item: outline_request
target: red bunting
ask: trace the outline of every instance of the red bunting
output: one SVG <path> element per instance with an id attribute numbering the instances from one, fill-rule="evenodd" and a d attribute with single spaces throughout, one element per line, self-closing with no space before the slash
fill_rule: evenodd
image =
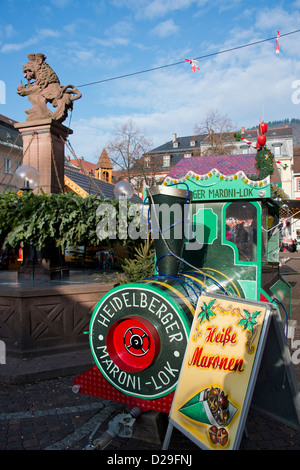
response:
<path id="1" fill-rule="evenodd" d="M 196 60 L 192 59 L 185 59 L 185 61 L 190 63 L 191 65 L 191 71 L 194 72 L 197 70 L 195 69 L 200 70 L 200 68 L 197 64 L 199 63 Z"/>
<path id="2" fill-rule="evenodd" d="M 278 29 L 277 33 L 276 44 L 276 53 L 279 53 L 279 40 L 280 32 Z"/>

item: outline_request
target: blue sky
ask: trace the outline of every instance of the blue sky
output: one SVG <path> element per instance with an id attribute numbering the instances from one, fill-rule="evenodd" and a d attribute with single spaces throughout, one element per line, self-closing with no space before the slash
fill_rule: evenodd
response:
<path id="1" fill-rule="evenodd" d="M 193 134 L 196 125 L 202 121 L 211 109 L 229 116 L 236 127 L 257 125 L 264 109 L 265 121 L 291 117 L 300 118 L 300 104 L 292 103 L 293 83 L 300 79 L 300 33 L 279 38 L 280 54 L 275 54 L 276 40 L 199 60 L 200 71 L 192 73 L 189 62 L 129 77 L 81 87 L 89 83 L 179 62 L 276 36 L 278 29 L 281 35 L 300 29 L 300 0 L 257 1 L 253 2 L 238 0 L 110 0 L 22 0 L 0 0 L 1 9 L 0 24 L 0 79 L 6 84 L 6 101 L 0 104 L 0 113 L 18 121 L 26 121 L 25 109 L 32 107 L 26 98 L 21 98 L 15 91 L 23 78 L 22 65 L 27 62 L 27 53 L 40 52 L 47 56 L 47 61 L 57 74 L 62 85 L 72 84 L 80 87 L 83 97 L 75 102 L 71 120 L 64 121 L 75 131 L 70 140 L 77 155 L 95 163 L 110 139 L 116 126 L 120 126 L 130 118 L 156 147 L 171 139 L 173 133 L 183 136 Z"/>

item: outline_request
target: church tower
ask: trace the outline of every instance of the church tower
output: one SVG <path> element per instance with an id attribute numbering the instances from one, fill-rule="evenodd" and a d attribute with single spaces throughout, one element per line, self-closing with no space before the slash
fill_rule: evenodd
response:
<path id="1" fill-rule="evenodd" d="M 99 179 L 105 181 L 109 183 L 112 183 L 112 172 L 113 166 L 107 153 L 105 149 L 103 149 L 103 150 L 98 161 L 95 171 L 95 177 Z"/>

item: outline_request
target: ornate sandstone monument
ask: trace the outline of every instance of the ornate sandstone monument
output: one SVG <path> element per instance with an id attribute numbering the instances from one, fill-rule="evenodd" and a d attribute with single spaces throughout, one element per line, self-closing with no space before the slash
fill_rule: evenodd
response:
<path id="1" fill-rule="evenodd" d="M 64 264 L 63 253 L 59 253 L 57 248 L 49 243 L 39 253 L 33 246 L 25 246 L 23 267 L 17 272 L 2 272 L 4 281 L 0 282 L 0 335 L 6 346 L 6 364 L 1 364 L 0 377 L 1 382 L 19 383 L 78 372 L 92 362 L 87 336 L 82 333 L 88 328 L 90 315 L 99 299 L 114 286 L 91 281 L 79 275 L 69 276 L 68 268 Z M 21 133 L 23 140 L 23 164 L 35 167 L 40 172 L 40 183 L 35 192 L 42 190 L 46 193 L 58 193 L 64 191 L 64 149 L 66 140 L 73 131 L 62 124 L 73 107 L 73 102 L 81 97 L 81 93 L 71 85 L 61 86 L 57 76 L 46 62 L 46 57 L 42 54 L 28 54 L 29 62 L 22 67 L 28 84 L 18 86 L 17 93 L 21 96 L 27 96 L 33 107 L 26 111 L 27 121 L 14 125 Z M 54 111 L 49 110 L 46 105 L 52 105 Z"/>
<path id="2" fill-rule="evenodd" d="M 40 182 L 38 188 L 33 192 L 56 193 L 64 192 L 64 177 L 65 143 L 68 137 L 73 131 L 61 123 L 68 117 L 68 112 L 73 110 L 73 102 L 83 96 L 73 85 L 61 86 L 58 77 L 51 67 L 47 64 L 45 55 L 40 53 L 27 54 L 29 60 L 23 67 L 24 76 L 27 80 L 27 84 L 18 85 L 17 92 L 20 96 L 27 96 L 33 108 L 26 110 L 27 117 L 26 122 L 14 124 L 20 132 L 23 140 L 23 157 L 22 164 L 34 167 L 40 173 Z M 64 266 L 62 254 L 53 242 L 53 246 L 46 246 L 40 253 L 32 247 L 24 247 L 24 262 L 19 274 L 19 278 L 40 279 L 51 279 L 68 276 L 69 269 Z M 50 110 L 46 105 L 51 104 L 55 111 Z"/>
<path id="3" fill-rule="evenodd" d="M 62 124 L 68 116 L 68 112 L 73 110 L 73 102 L 83 96 L 74 85 L 61 86 L 57 75 L 46 61 L 46 56 L 41 53 L 28 54 L 29 61 L 23 66 L 24 76 L 27 80 L 27 84 L 18 85 L 17 92 L 20 96 L 27 96 L 33 107 L 25 111 L 27 115 L 26 122 L 16 124 L 15 127 L 21 132 L 23 140 L 23 164 L 35 167 L 40 173 L 40 188 L 46 193 L 56 193 L 63 192 L 64 184 L 64 150 L 66 138 L 74 132 Z M 52 106 L 54 110 L 48 108 L 48 104 Z"/>
<path id="4" fill-rule="evenodd" d="M 25 111 L 27 114 L 27 121 L 33 121 L 50 118 L 62 123 L 68 117 L 68 111 L 73 109 L 73 101 L 78 100 L 83 95 L 73 85 L 61 86 L 57 75 L 47 63 L 45 54 L 38 53 L 36 54 L 28 54 L 29 61 L 23 66 L 24 77 L 29 81 L 26 85 L 18 85 L 17 92 L 20 96 L 27 96 L 33 107 Z M 46 106 L 49 102 L 56 110 L 53 112 Z"/>

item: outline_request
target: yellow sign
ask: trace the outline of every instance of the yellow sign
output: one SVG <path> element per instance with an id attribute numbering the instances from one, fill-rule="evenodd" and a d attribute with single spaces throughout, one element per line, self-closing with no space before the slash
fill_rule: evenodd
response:
<path id="1" fill-rule="evenodd" d="M 249 383 L 255 368 L 255 362 L 261 354 L 260 339 L 269 311 L 266 304 L 221 296 L 201 296 L 196 310 L 189 340 L 170 414 L 170 423 L 175 424 L 201 447 L 212 449 L 236 449 L 238 434 L 242 432 L 241 428 L 244 424 L 245 405 L 249 398 Z"/>

